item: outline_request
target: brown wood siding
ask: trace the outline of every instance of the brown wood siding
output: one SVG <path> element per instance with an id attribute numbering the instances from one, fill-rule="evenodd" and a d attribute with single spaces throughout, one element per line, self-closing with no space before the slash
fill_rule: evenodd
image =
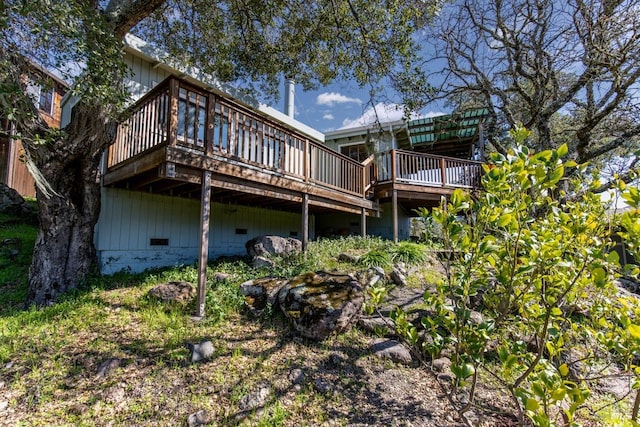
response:
<path id="1" fill-rule="evenodd" d="M 24 197 L 35 197 L 35 182 L 32 176 L 29 172 L 24 161 L 24 150 L 21 141 L 4 137 L 0 139 L 0 182 L 5 184 L 14 189 Z M 64 95 L 64 88 L 57 86 L 54 92 L 52 114 L 40 110 L 39 112 L 44 121 L 51 127 L 56 128 L 60 126 L 61 114 L 61 102 Z"/>
<path id="2" fill-rule="evenodd" d="M 10 160 L 11 164 L 10 175 L 7 181 L 7 185 L 15 189 L 18 193 L 24 197 L 35 197 L 35 182 L 32 176 L 29 172 L 24 161 L 24 150 L 21 141 L 13 141 L 13 150 Z"/>

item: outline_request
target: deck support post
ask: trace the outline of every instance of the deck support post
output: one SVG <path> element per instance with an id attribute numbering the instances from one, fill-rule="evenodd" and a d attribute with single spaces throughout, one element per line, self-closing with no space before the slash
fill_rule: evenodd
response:
<path id="1" fill-rule="evenodd" d="M 397 190 L 393 188 L 392 195 L 392 205 L 393 227 L 393 239 L 394 243 L 398 243 L 398 199 Z"/>
<path id="2" fill-rule="evenodd" d="M 361 235 L 363 238 L 366 237 L 367 233 L 366 214 L 366 210 L 363 206 L 363 208 L 361 208 Z"/>
<path id="3" fill-rule="evenodd" d="M 202 175 L 201 215 L 200 222 L 199 254 L 198 271 L 198 282 L 197 293 L 196 318 L 203 318 L 205 314 L 205 306 L 206 290 L 207 274 L 206 276 L 208 254 L 210 213 L 211 191 L 211 171 L 205 170 Z"/>
<path id="4" fill-rule="evenodd" d="M 302 248 L 303 252 L 307 251 L 309 236 L 309 221 L 308 217 L 309 211 L 309 197 L 308 193 L 303 193 L 302 206 Z"/>

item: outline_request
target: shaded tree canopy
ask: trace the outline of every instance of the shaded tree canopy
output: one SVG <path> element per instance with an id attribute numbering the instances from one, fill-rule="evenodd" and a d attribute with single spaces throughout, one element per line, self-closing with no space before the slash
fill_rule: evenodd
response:
<path id="1" fill-rule="evenodd" d="M 495 125 L 494 136 L 503 128 L 512 128 L 521 123 L 534 132 L 528 144 L 538 150 L 558 147 L 567 142 L 578 163 L 604 161 L 612 156 L 628 158 L 627 166 L 636 166 L 640 129 L 639 79 L 640 75 L 640 0 L 457 0 L 444 9 L 429 35 L 435 50 L 445 62 L 439 96 L 453 99 L 455 104 L 463 105 L 472 101 L 488 106 Z M 508 147 L 508 141 L 495 138 L 492 142 L 497 151 L 504 153 Z"/>
<path id="2" fill-rule="evenodd" d="M 210 0 L 4 0 L 0 5 L 0 115 L 11 120 L 16 136 L 23 140 L 27 165 L 36 178 L 40 223 L 29 280 L 29 302 L 41 305 L 52 303 L 60 294 L 76 287 L 97 264 L 92 232 L 100 210 L 99 164 L 102 153 L 113 141 L 118 122 L 122 117 L 128 96 L 121 82 L 128 71 L 123 61 L 122 39 L 126 33 L 133 32 L 169 53 L 169 60 L 197 67 L 223 81 L 233 81 L 273 97 L 277 92 L 277 83 L 283 74 L 310 88 L 341 78 L 355 80 L 375 94 L 383 77 L 410 83 L 399 87 L 408 105 L 416 107 L 416 95 L 427 87 L 423 74 L 416 65 L 418 51 L 411 36 L 429 22 L 441 2 L 417 0 L 411 1 L 391 0 L 381 3 L 364 0 L 322 0 L 306 2 L 295 0 L 256 1 Z M 80 100 L 75 106 L 69 124 L 61 131 L 51 130 L 39 116 L 27 94 L 27 81 L 23 77 L 28 68 L 26 57 L 74 81 L 73 92 Z"/>

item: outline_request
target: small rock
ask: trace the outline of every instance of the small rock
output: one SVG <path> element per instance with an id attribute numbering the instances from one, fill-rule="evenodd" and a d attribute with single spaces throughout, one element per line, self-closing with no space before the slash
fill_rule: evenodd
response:
<path id="1" fill-rule="evenodd" d="M 213 358 L 215 354 L 215 349 L 212 342 L 208 340 L 204 340 L 198 344 L 188 343 L 186 345 L 190 352 L 190 359 L 191 363 L 201 362 L 209 360 Z"/>
<path id="2" fill-rule="evenodd" d="M 0 182 L 0 212 L 4 212 L 16 214 L 20 214 L 24 213 L 28 211 L 28 207 L 24 199 L 15 189 L 11 188 L 4 184 Z"/>
<path id="3" fill-rule="evenodd" d="M 301 384 L 304 380 L 305 379 L 305 375 L 303 370 L 299 368 L 293 368 L 289 373 L 289 377 L 288 375 L 289 380 L 293 385 L 297 385 Z"/>
<path id="4" fill-rule="evenodd" d="M 73 403 L 69 408 L 68 406 L 67 412 L 73 415 L 81 415 L 87 411 L 88 409 L 86 405 L 76 402 L 77 403 Z"/>
<path id="5" fill-rule="evenodd" d="M 406 277 L 399 268 L 395 267 L 392 270 L 389 275 L 390 278 L 397 286 L 404 287 L 407 285 Z"/>
<path id="6" fill-rule="evenodd" d="M 275 261 L 272 260 L 262 256 L 258 256 L 254 258 L 252 264 L 254 268 L 272 268 L 276 266 Z"/>
<path id="7" fill-rule="evenodd" d="M 464 390 L 461 390 L 457 395 L 457 400 L 464 405 L 466 405 L 468 402 L 469 404 L 469 397 L 470 397 L 468 392 Z"/>
<path id="8" fill-rule="evenodd" d="M 117 358 L 109 358 L 101 364 L 96 373 L 96 378 L 103 378 L 107 376 L 114 370 L 120 366 L 121 359 Z"/>
<path id="9" fill-rule="evenodd" d="M 5 411 L 8 407 L 8 405 L 9 405 L 7 401 L 0 401 L 0 412 L 1 412 Z"/>
<path id="10" fill-rule="evenodd" d="M 442 382 L 445 382 L 449 383 L 453 382 L 453 376 L 449 374 L 445 373 L 442 373 L 437 375 L 437 379 Z"/>
<path id="11" fill-rule="evenodd" d="M 385 359 L 389 359 L 397 363 L 410 364 L 412 363 L 412 357 L 408 349 L 398 342 L 398 341 L 381 338 L 382 339 L 376 339 L 371 347 L 371 349 L 378 358 Z"/>
<path id="12" fill-rule="evenodd" d="M 188 416 L 187 423 L 188 427 L 196 427 L 208 424 L 212 422 L 212 418 L 208 411 L 204 410 L 200 410 Z"/>
<path id="13" fill-rule="evenodd" d="M 213 277 L 213 281 L 217 283 L 223 282 L 225 281 L 231 277 L 231 274 L 219 272 L 216 272 Z"/>
<path id="14" fill-rule="evenodd" d="M 470 313 L 470 318 L 471 322 L 475 324 L 475 325 L 479 325 L 483 323 L 483 316 L 480 312 L 473 310 Z"/>
<path id="15" fill-rule="evenodd" d="M 125 390 L 121 384 L 118 385 L 113 387 L 109 389 L 106 396 L 106 400 L 112 403 L 118 404 L 118 403 L 122 402 L 126 395 Z"/>
<path id="16" fill-rule="evenodd" d="M 268 257 L 272 255 L 278 255 L 287 256 L 299 253 L 302 251 L 302 243 L 300 240 L 290 237 L 283 237 L 271 235 L 255 237 L 244 244 L 249 256 L 254 258 L 257 257 Z"/>
<path id="17" fill-rule="evenodd" d="M 185 302 L 191 300 L 195 295 L 195 288 L 191 283 L 180 281 L 174 281 L 162 284 L 161 284 L 149 290 L 148 295 L 159 299 L 166 302 Z"/>
<path id="18" fill-rule="evenodd" d="M 470 425 L 475 426 L 480 425 L 480 418 L 474 411 L 470 410 L 463 414 L 463 417 L 466 419 L 467 423 L 463 425 Z"/>
<path id="19" fill-rule="evenodd" d="M 238 404 L 240 411 L 245 412 L 252 411 L 264 407 L 270 394 L 270 387 L 266 386 L 260 387 L 260 389 L 241 398 Z"/>
<path id="20" fill-rule="evenodd" d="M 325 394 L 331 392 L 333 389 L 333 383 L 325 379 L 321 378 L 317 378 L 314 382 L 314 388 L 317 392 Z"/>
<path id="21" fill-rule="evenodd" d="M 337 257 L 338 261 L 350 263 L 357 263 L 358 261 L 358 257 L 347 253 L 342 253 Z"/>
<path id="22" fill-rule="evenodd" d="M 445 372 L 451 365 L 451 361 L 450 359 L 445 357 L 441 357 L 432 361 L 432 365 L 435 371 L 440 372 Z"/>
<path id="23" fill-rule="evenodd" d="M 386 280 L 386 274 L 383 268 L 375 266 L 368 269 L 364 274 L 364 283 L 369 286 L 373 286 L 382 280 L 382 281 Z"/>
<path id="24" fill-rule="evenodd" d="M 6 363 L 4 368 L 6 369 L 10 369 L 14 366 L 14 362 L 13 361 L 9 361 L 11 362 Z"/>
<path id="25" fill-rule="evenodd" d="M 369 332 L 376 334 L 380 333 L 386 335 L 394 335 L 393 324 L 393 320 L 387 317 L 374 316 L 372 317 L 366 317 L 362 316 L 358 321 L 357 325 L 363 329 Z"/>
<path id="26" fill-rule="evenodd" d="M 620 277 L 622 278 L 619 278 L 615 279 L 613 283 L 619 288 L 623 288 L 633 293 L 637 294 L 640 286 L 640 284 L 632 280 L 625 278 Z"/>

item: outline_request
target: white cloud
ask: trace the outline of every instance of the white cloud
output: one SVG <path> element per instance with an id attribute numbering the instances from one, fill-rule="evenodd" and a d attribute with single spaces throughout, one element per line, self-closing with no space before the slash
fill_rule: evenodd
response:
<path id="1" fill-rule="evenodd" d="M 328 120 L 333 120 L 334 118 L 333 114 L 328 113 L 323 115 L 323 119 Z"/>
<path id="2" fill-rule="evenodd" d="M 326 92 L 317 96 L 316 100 L 316 104 L 320 105 L 333 106 L 337 104 L 351 103 L 362 104 L 362 101 L 358 98 L 354 98 L 346 96 L 336 92 Z"/>
<path id="3" fill-rule="evenodd" d="M 344 119 L 340 129 L 344 129 L 358 127 L 367 126 L 373 124 L 377 121 L 381 123 L 397 121 L 402 120 L 404 112 L 402 105 L 393 103 L 391 104 L 377 103 L 374 107 L 370 107 L 359 117 L 355 119 Z M 425 114 L 419 114 L 415 113 L 411 114 L 411 119 L 439 116 L 446 113 L 430 111 Z"/>

